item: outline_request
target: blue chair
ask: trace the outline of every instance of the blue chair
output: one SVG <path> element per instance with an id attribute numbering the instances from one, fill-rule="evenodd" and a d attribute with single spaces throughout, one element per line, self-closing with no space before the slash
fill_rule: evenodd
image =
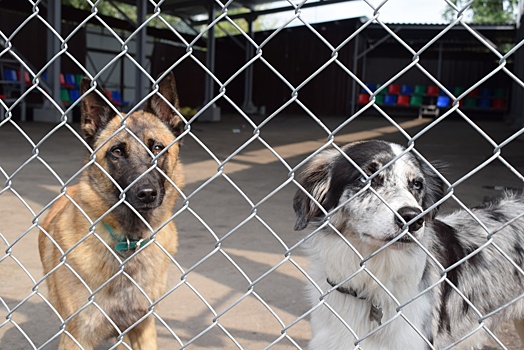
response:
<path id="1" fill-rule="evenodd" d="M 395 105 L 397 101 L 397 95 L 391 94 L 387 94 L 384 99 L 384 105 Z"/>
<path id="2" fill-rule="evenodd" d="M 439 95 L 443 96 L 447 96 L 445 91 L 442 89 L 440 89 Z M 445 87 L 448 91 L 452 91 L 453 90 L 452 87 L 448 86 L 445 86 Z"/>
<path id="3" fill-rule="evenodd" d="M 16 70 L 12 69 L 4 69 L 4 80 L 13 82 L 17 82 L 18 80 L 18 75 Z"/>
<path id="4" fill-rule="evenodd" d="M 478 105 L 477 103 L 478 108 L 487 109 L 491 108 L 491 100 L 488 98 L 482 98 L 478 100 Z"/>
<path id="5" fill-rule="evenodd" d="M 80 93 L 78 89 L 73 89 L 69 91 L 70 101 L 71 103 L 74 102 L 79 99 L 80 95 Z"/>
<path id="6" fill-rule="evenodd" d="M 116 90 L 112 91 L 111 92 L 111 99 L 114 104 L 119 106 L 122 105 L 122 100 L 120 92 Z"/>
<path id="7" fill-rule="evenodd" d="M 111 92 L 111 99 L 114 104 L 118 106 L 126 106 L 130 103 L 126 101 L 123 101 L 121 94 L 119 90 L 114 90 L 112 91 Z"/>
<path id="8" fill-rule="evenodd" d="M 493 92 L 491 88 L 482 88 L 480 91 L 480 96 L 483 97 L 491 97 L 493 94 Z"/>
<path id="9" fill-rule="evenodd" d="M 74 74 L 66 73 L 65 75 L 64 73 L 65 85 L 65 86 L 70 88 L 77 87 L 78 87 L 76 81 L 75 76 Z"/>
<path id="10" fill-rule="evenodd" d="M 450 102 L 450 97 L 446 96 L 438 96 L 436 106 L 440 108 L 444 108 L 449 106 Z"/>
<path id="11" fill-rule="evenodd" d="M 401 88 L 400 94 L 403 95 L 411 95 L 413 92 L 413 86 L 409 85 L 402 85 Z"/>
<path id="12" fill-rule="evenodd" d="M 372 83 L 365 83 L 366 87 L 372 92 L 374 92 L 376 88 L 376 85 Z M 368 92 L 364 89 L 362 89 L 363 94 Z"/>

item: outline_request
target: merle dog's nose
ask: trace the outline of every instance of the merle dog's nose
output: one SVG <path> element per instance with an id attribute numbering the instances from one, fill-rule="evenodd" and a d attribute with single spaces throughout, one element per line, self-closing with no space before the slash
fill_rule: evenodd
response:
<path id="1" fill-rule="evenodd" d="M 157 197 L 158 193 L 155 189 L 146 187 L 139 190 L 136 195 L 139 201 L 145 204 L 149 204 L 155 201 Z"/>
<path id="2" fill-rule="evenodd" d="M 399 209 L 397 212 L 404 220 L 406 223 L 410 221 L 417 216 L 423 212 L 419 208 L 411 207 L 406 206 Z M 410 224 L 409 229 L 410 232 L 414 232 L 419 230 L 423 226 L 424 222 L 424 218 L 422 217 Z M 404 226 L 404 222 L 395 214 L 395 221 L 397 225 L 401 228 Z"/>

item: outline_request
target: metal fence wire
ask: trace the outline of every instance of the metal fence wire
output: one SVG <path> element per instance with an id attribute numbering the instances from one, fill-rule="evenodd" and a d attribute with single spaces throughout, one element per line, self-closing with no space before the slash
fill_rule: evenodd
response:
<path id="1" fill-rule="evenodd" d="M 55 2 L 19 1 L 23 19 L 11 28 L 0 26 L 0 61 L 3 68 L 0 129 L 0 171 L 4 184 L 0 191 L 0 349 L 56 349 L 60 336 L 72 337 L 70 326 L 79 312 L 95 308 L 117 336 L 100 344 L 99 348 L 132 347 L 125 336 L 149 315 L 155 320 L 159 348 L 221 349 L 242 348 L 306 348 L 311 336 L 310 315 L 324 308 L 339 318 L 348 337 L 354 337 L 354 349 L 366 349 L 366 339 L 376 332 L 361 334 L 344 322 L 327 296 L 338 290 L 320 288 L 310 275 L 304 243 L 322 232 L 311 227 L 294 233 L 293 195 L 297 191 L 307 191 L 296 179 L 310 161 L 328 148 L 343 153 L 340 147 L 349 142 L 373 138 L 391 139 L 427 159 L 440 158 L 449 163 L 444 196 L 438 200 L 471 213 L 470 208 L 506 188 L 521 189 L 524 178 L 520 138 L 524 129 L 512 129 L 498 117 L 478 118 L 479 108 L 467 108 L 466 99 L 490 81 L 502 75 L 506 91 L 524 89 L 523 78 L 510 67 L 524 40 L 500 48 L 469 23 L 466 10 L 446 1 L 456 16 L 426 43 L 414 45 L 381 19 L 382 6 L 396 6 L 395 1 L 365 2 L 370 16 L 336 42 L 324 37 L 323 31 L 311 24 L 303 13 L 312 1 L 286 2 L 292 11 L 279 16 L 283 22 L 260 38 L 238 23 L 237 1 L 214 1 L 214 17 L 187 34 L 180 27 L 186 25 L 167 11 L 170 1 L 139 1 L 134 11 L 145 10 L 134 28 L 116 29 L 111 18 L 99 12 L 102 3 L 118 9 L 121 3 L 87 1 L 89 10 L 61 13 Z M 153 228 L 146 222 L 151 234 L 136 256 L 155 246 L 168 259 L 167 288 L 156 299 L 146 294 L 149 287 L 132 278 L 128 266 L 133 257 L 112 254 L 119 267 L 98 289 L 83 283 L 88 295 L 71 317 L 62 317 L 49 300 L 46 282 L 55 271 L 44 274 L 38 254 L 37 236 L 52 205 L 65 198 L 91 223 L 71 249 L 61 252 L 56 266 L 83 280 L 68 259 L 77 247 L 94 238 L 105 243 L 98 225 L 121 204 L 140 217 L 127 198 L 131 187 L 159 169 L 159 154 L 148 152 L 152 162 L 125 188 L 119 187 L 119 201 L 97 217 L 89 217 L 69 189 L 93 166 L 103 170 L 99 176 L 112 177 L 83 136 L 76 119 L 81 105 L 99 86 L 108 85 L 116 94 L 97 94 L 122 121 L 107 137 L 107 143 L 123 134 L 139 140 L 127 118 L 161 92 L 161 79 L 154 72 L 151 44 L 141 35 L 158 27 L 169 35 L 152 44 L 168 43 L 182 52 L 161 69 L 175 72 L 182 107 L 175 113 L 182 121 L 181 133 L 165 152 L 172 152 L 179 144 L 185 186 L 161 171 L 166 187 L 173 187 L 180 197 L 168 220 Z M 461 90 L 454 90 L 422 62 L 439 41 L 459 26 L 490 59 L 491 68 Z M 405 66 L 371 86 L 364 72 L 383 68 L 348 64 L 342 53 L 373 26 L 400 46 L 411 59 Z M 450 101 L 431 118 L 417 118 L 425 104 L 405 105 L 415 111 L 414 118 L 396 116 L 404 110 L 400 106 L 388 107 L 383 99 L 388 89 L 416 71 Z M 104 286 L 122 276 L 148 300 L 147 311 L 126 329 L 120 329 L 99 296 Z M 311 68 L 307 57 L 288 66 L 285 51 L 277 58 L 264 55 L 271 44 L 297 24 L 331 53 L 320 65 Z M 342 117 L 327 117 L 309 107 L 312 101 L 302 98 L 302 93 L 313 86 L 315 91 L 336 94 L 330 86 L 317 86 L 317 80 L 333 68 L 353 86 L 339 103 L 352 106 Z M 519 348 L 515 333 L 504 324 L 500 332 L 491 331 L 488 320 L 518 302 L 524 295 L 524 291 L 504 305 L 493 305 L 488 313 L 479 312 L 468 330 L 448 344 L 448 349 L 461 344 L 478 332 L 487 334 L 486 348 Z M 240 42 L 248 54 L 235 60 L 242 62 L 232 74 L 217 74 L 203 43 L 218 40 L 212 30 L 228 25 L 235 33 L 230 42 Z M 283 89 L 267 86 L 241 89 L 255 94 L 258 106 L 265 106 L 264 95 L 279 99 L 279 106 L 263 108 L 243 104 L 229 92 L 249 73 L 255 86 L 261 77 L 250 70 L 257 65 Z M 30 56 L 45 58 L 40 65 L 30 62 L 17 43 L 31 39 L 26 29 L 36 24 L 48 35 L 46 50 L 33 50 Z M 82 35 L 98 36 L 111 43 L 110 49 L 86 52 L 87 60 L 74 54 Z M 169 222 L 175 222 L 179 233 L 177 252 L 172 256 L 156 237 Z M 53 123 L 27 122 L 26 109 L 38 105 L 55 118 Z M 515 266 L 522 280 L 522 266 L 495 244 L 489 231 L 480 250 L 493 246 Z M 457 266 L 469 263 L 476 255 L 471 253 L 451 267 L 440 269 L 441 277 L 430 289 L 449 281 L 447 273 Z M 65 72 L 55 65 L 67 61 L 76 80 L 58 85 L 51 83 Z M 398 305 L 396 313 L 383 324 L 406 318 L 405 309 L 421 295 L 413 295 L 409 302 Z M 93 81 L 89 91 L 70 98 L 82 75 Z M 183 110 L 185 93 L 205 102 L 192 111 Z M 307 284 L 319 288 L 319 299 L 309 301 L 305 291 Z M 206 91 L 195 94 L 193 75 L 206 84 Z M 119 88 L 111 88 L 110 76 L 121 68 Z M 372 256 L 362 256 L 360 273 L 373 275 L 365 264 Z M 219 105 L 222 109 L 222 119 L 214 123 L 199 123 L 214 118 Z M 304 79 L 289 78 L 293 71 L 310 71 Z M 119 307 L 123 310 L 133 309 L 122 295 Z M 15 70 L 18 76 L 10 80 L 6 74 Z M 351 244 L 339 233 L 340 244 Z M 457 289 L 465 304 L 472 303 Z M 57 19 L 44 14 L 56 10 Z M 114 251 L 106 242 L 101 250 Z M 375 283 L 389 292 L 378 278 Z M 386 245 L 371 255 L 381 254 Z M 516 278 L 511 271 L 506 278 Z"/>

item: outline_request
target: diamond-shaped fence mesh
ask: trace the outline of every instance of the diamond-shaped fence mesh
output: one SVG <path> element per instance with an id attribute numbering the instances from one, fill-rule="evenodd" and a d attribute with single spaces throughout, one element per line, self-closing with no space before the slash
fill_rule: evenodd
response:
<path id="1" fill-rule="evenodd" d="M 518 193 L 523 184 L 522 120 L 515 111 L 523 90 L 522 30 L 514 25 L 472 25 L 466 9 L 444 0 L 454 17 L 446 25 L 401 25 L 385 23 L 380 16 L 384 6 L 403 6 L 400 1 L 365 2 L 367 17 L 313 25 L 305 11 L 324 2 L 290 1 L 282 5 L 291 9 L 272 21 L 272 6 L 256 7 L 276 28 L 256 32 L 244 1 L 196 1 L 186 7 L 182 1 L 147 1 L 126 2 L 8 1 L 0 25 L 0 172 L 4 182 L 0 190 L 0 349 L 55 349 L 61 341 L 65 348 L 150 348 L 154 337 L 160 349 L 306 348 L 313 337 L 312 348 L 385 349 L 413 343 L 414 348 L 468 348 L 478 336 L 484 349 L 517 349 L 521 346 L 511 321 L 524 319 L 523 206 L 491 207 L 491 215 L 482 215 L 472 208 L 509 190 Z M 409 155 L 443 184 L 442 193 L 418 215 L 405 218 L 381 186 L 397 186 L 386 179 Z M 355 243 L 354 211 L 364 213 L 357 222 L 384 223 L 362 199 L 367 196 L 391 213 L 403 233 L 377 246 Z M 462 216 L 450 219 L 463 241 L 425 240 L 406 229 L 439 205 L 442 213 L 462 209 Z M 361 174 L 361 188 L 346 182 L 344 195 L 332 206 L 324 196 L 331 183 L 347 180 L 348 173 L 317 170 L 318 187 L 308 185 L 300 175 L 331 156 Z M 362 161 L 342 146 L 352 142 L 381 138 L 401 145 L 407 149 L 383 164 L 359 168 L 378 155 L 370 150 Z M 295 233 L 294 193 L 302 194 L 315 218 L 304 230 Z M 400 288 L 418 271 L 427 271 L 412 288 Z M 180 102 L 171 94 L 170 72 L 174 73 Z M 374 260 L 391 257 L 382 270 L 376 270 Z M 411 240 L 410 248 L 394 247 L 396 240 Z M 155 332 L 138 332 L 153 320 Z M 445 170 L 431 164 L 434 159 L 448 163 Z M 520 228 L 520 236 L 508 237 L 506 232 Z M 503 117 L 517 114 L 510 127 Z M 451 263 L 444 266 L 438 256 L 448 256 Z M 179 155 L 182 166 L 173 166 Z M 479 276 L 490 276 L 480 284 Z"/>

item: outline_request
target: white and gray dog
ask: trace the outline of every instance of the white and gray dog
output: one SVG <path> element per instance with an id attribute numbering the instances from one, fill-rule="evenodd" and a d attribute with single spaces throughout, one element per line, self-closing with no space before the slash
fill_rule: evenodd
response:
<path id="1" fill-rule="evenodd" d="M 446 215 L 437 215 L 436 203 L 444 196 L 444 183 L 431 167 L 411 152 L 402 154 L 405 150 L 397 144 L 373 140 L 349 144 L 342 149 L 345 155 L 334 149 L 323 151 L 313 158 L 299 177 L 301 187 L 293 198 L 296 217 L 295 230 L 303 230 L 310 224 L 312 234 L 306 241 L 306 250 L 311 262 L 310 275 L 315 283 L 310 283 L 309 296 L 314 305 L 324 302 L 311 313 L 313 336 L 310 349 L 355 349 L 358 345 L 362 350 L 407 349 L 440 349 L 444 348 L 473 349 L 480 347 L 493 330 L 505 320 L 512 320 L 522 340 L 524 333 L 524 280 L 524 198 L 510 193 L 496 201 L 468 211 L 462 210 Z"/>

